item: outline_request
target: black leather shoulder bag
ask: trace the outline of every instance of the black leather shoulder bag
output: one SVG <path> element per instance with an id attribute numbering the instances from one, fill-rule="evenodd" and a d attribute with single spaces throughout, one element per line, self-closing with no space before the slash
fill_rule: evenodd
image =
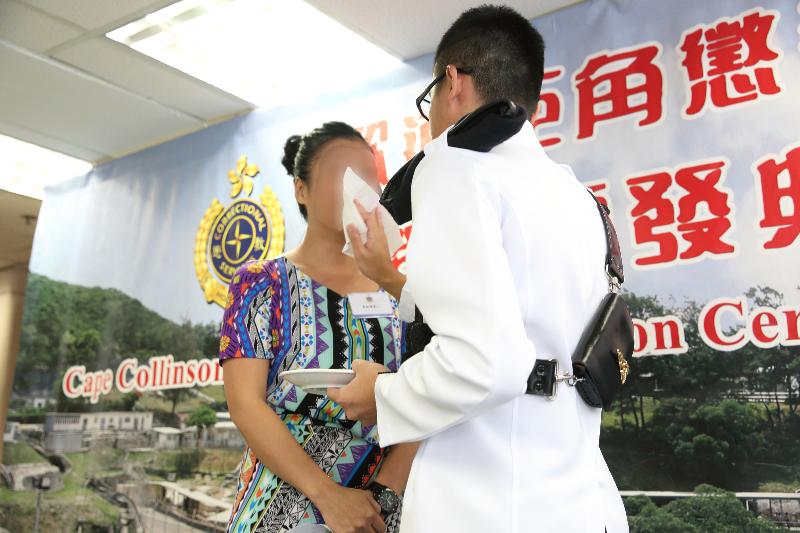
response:
<path id="1" fill-rule="evenodd" d="M 618 238 L 607 208 L 592 194 L 602 218 L 607 242 L 605 269 L 609 284 L 609 292 L 603 299 L 584 331 L 572 356 L 572 374 L 559 374 L 556 359 L 537 360 L 529 379 L 526 393 L 554 398 L 558 382 L 564 382 L 575 387 L 583 400 L 590 406 L 608 409 L 624 384 L 631 370 L 630 363 L 634 345 L 634 330 L 628 307 L 619 292 L 620 287 L 624 280 L 623 266 Z"/>

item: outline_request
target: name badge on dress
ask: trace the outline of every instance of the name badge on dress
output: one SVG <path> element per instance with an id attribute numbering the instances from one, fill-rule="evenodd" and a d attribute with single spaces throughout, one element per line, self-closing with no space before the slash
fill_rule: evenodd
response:
<path id="1" fill-rule="evenodd" d="M 353 315 L 358 318 L 386 317 L 393 316 L 394 310 L 392 303 L 387 293 L 378 291 L 379 292 L 358 292 L 349 294 L 348 298 Z"/>

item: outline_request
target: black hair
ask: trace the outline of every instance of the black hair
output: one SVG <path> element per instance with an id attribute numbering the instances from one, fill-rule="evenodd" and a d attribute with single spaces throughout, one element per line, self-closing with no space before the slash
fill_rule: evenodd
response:
<path id="1" fill-rule="evenodd" d="M 284 155 L 281 162 L 289 175 L 300 179 L 307 184 L 310 183 L 310 168 L 312 163 L 322 147 L 333 140 L 341 139 L 362 141 L 368 148 L 369 145 L 360 133 L 353 127 L 343 122 L 334 121 L 325 123 L 321 126 L 302 136 L 293 135 L 288 138 L 284 147 Z M 307 220 L 307 210 L 304 205 L 298 204 L 303 218 Z"/>
<path id="2" fill-rule="evenodd" d="M 474 68 L 472 75 L 477 93 L 485 103 L 503 99 L 510 100 L 526 109 L 530 115 L 534 113 L 539 99 L 544 72 L 544 39 L 528 20 L 512 8 L 505 6 L 483 5 L 463 12 L 442 37 L 435 54 L 434 75 L 441 75 L 447 65 Z"/>

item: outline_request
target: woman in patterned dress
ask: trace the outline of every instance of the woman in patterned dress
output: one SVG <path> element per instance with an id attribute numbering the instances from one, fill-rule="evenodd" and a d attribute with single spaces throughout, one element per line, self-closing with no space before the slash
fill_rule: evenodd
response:
<path id="1" fill-rule="evenodd" d="M 355 319 L 347 295 L 353 292 L 378 291 L 379 287 L 360 273 L 353 259 L 341 253 L 345 240 L 341 222 L 342 176 L 347 166 L 378 187 L 376 163 L 372 150 L 358 132 L 344 123 L 327 123 L 303 137 L 293 136 L 287 141 L 283 163 L 295 180 L 295 195 L 308 227 L 302 245 L 280 257 L 246 264 L 233 276 L 221 329 L 220 361 L 223 365 L 225 391 L 231 416 L 247 442 L 242 460 L 237 491 L 227 531 L 276 533 L 289 531 L 300 524 L 326 524 L 333 532 L 397 532 L 401 509 L 387 515 L 367 488 L 372 483 L 402 495 L 417 445 L 407 444 L 381 450 L 374 427 L 346 420 L 342 408 L 324 396 L 310 394 L 277 377 L 283 370 L 309 368 L 350 368 L 354 360 L 370 360 L 384 365 L 392 372 L 399 367 L 403 326 L 397 315 L 397 302 L 392 298 L 394 317 Z"/>

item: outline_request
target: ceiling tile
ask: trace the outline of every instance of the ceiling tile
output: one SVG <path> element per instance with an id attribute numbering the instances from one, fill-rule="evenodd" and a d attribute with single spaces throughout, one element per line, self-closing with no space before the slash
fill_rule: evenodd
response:
<path id="1" fill-rule="evenodd" d="M 126 22 L 174 3 L 177 0 L 81 0 L 77 1 L 53 0 L 22 0 L 29 4 L 82 27 L 90 30 L 103 27 L 113 22 L 120 22 L 120 26 Z"/>
<path id="2" fill-rule="evenodd" d="M 0 5 L 0 38 L 13 43 L 35 51 L 41 52 L 74 38 L 80 35 L 80 30 L 70 25 L 65 24 L 27 6 L 10 0 L 1 0 Z"/>
<path id="3" fill-rule="evenodd" d="M 89 72 L 98 77 L 171 107 L 207 121 L 251 109 L 252 105 L 221 90 L 165 65 L 134 50 L 104 37 L 99 37 L 78 43 L 59 51 L 54 57 Z"/>
<path id="4" fill-rule="evenodd" d="M 337 0 L 307 0 L 307 2 L 329 16 L 387 51 L 404 60 L 413 59 L 434 52 L 442 35 L 461 13 L 469 8 L 485 4 L 486 0 L 439 0 L 435 2 L 428 0 L 405 0 L 401 2 L 382 2 L 380 9 L 375 9 L 375 0 L 351 0 L 344 2 Z M 533 19 L 553 11 L 579 3 L 584 0 L 506 0 L 502 3 L 515 9 L 528 19 Z"/>
<path id="5" fill-rule="evenodd" d="M 87 161 L 99 161 L 107 158 L 111 155 L 102 153 L 83 146 L 77 146 L 73 140 L 58 139 L 45 132 L 32 130 L 29 125 L 11 124 L 0 119 L 0 133 L 21 140 Z"/>
<path id="6" fill-rule="evenodd" d="M 0 44 L 0 71 L 14 71 L 14 77 L 0 77 L 0 122 L 38 132 L 46 132 L 47 136 L 57 139 L 63 139 L 71 144 L 113 156 L 129 152 L 132 148 L 147 145 L 203 126 L 202 122 L 152 101 L 76 71 L 59 63 Z"/>

